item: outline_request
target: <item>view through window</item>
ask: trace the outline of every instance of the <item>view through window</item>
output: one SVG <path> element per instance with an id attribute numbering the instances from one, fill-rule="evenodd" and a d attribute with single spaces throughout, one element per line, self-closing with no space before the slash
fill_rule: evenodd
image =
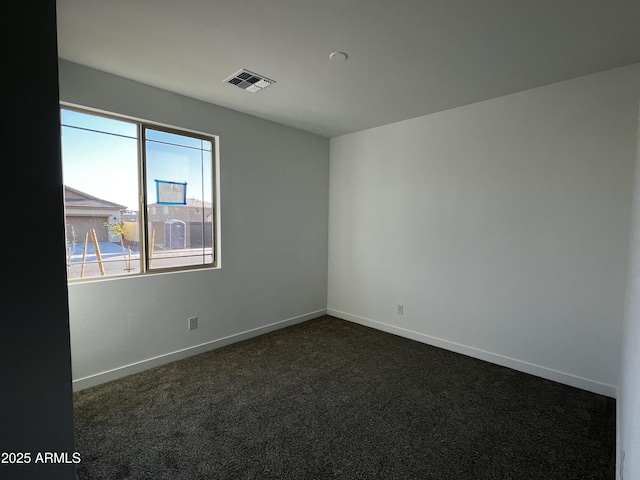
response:
<path id="1" fill-rule="evenodd" d="M 214 137 L 68 108 L 61 108 L 63 169 L 68 279 L 76 279 L 142 273 L 157 270 L 183 269 L 214 265 Z"/>

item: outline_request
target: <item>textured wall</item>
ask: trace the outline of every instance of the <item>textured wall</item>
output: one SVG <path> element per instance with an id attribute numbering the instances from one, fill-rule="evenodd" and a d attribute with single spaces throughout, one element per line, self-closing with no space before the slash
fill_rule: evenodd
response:
<path id="1" fill-rule="evenodd" d="M 76 380 L 143 362 L 142 368 L 164 360 L 155 358 L 206 344 L 201 350 L 244 332 L 259 331 L 274 323 L 303 318 L 326 309 L 327 271 L 328 177 L 328 139 L 76 65 L 62 60 L 60 66 L 61 100 L 219 136 L 220 161 L 221 248 L 219 269 L 77 283 L 69 285 L 73 371 Z M 188 331 L 186 321 L 189 316 L 199 316 L 198 330 Z"/>
<path id="2" fill-rule="evenodd" d="M 330 171 L 329 309 L 330 313 L 542 376 L 613 396 L 616 392 L 621 341 L 638 104 L 637 99 L 640 65 L 634 65 L 332 139 Z M 404 304 L 404 315 L 396 314 L 396 304 Z"/>
<path id="3" fill-rule="evenodd" d="M 640 122 L 639 120 L 638 137 L 638 147 L 636 153 L 636 164 L 631 246 L 630 253 L 630 265 L 629 280 L 627 288 L 627 308 L 623 336 L 622 362 L 620 382 L 621 391 L 618 406 L 618 437 L 619 469 L 620 479 L 631 479 L 640 478 L 640 376 L 637 371 L 640 364 Z"/>

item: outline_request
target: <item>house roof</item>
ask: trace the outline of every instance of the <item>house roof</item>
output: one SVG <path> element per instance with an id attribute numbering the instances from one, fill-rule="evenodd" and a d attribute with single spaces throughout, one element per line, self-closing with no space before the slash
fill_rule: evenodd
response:
<path id="1" fill-rule="evenodd" d="M 65 185 L 64 188 L 65 207 L 67 208 L 96 209 L 121 210 L 126 208 L 126 206 L 122 205 L 99 198 L 73 188 Z"/>
<path id="2" fill-rule="evenodd" d="M 169 205 L 154 203 L 149 205 L 149 207 L 162 207 L 166 206 L 181 207 L 205 208 L 213 208 L 213 204 L 211 202 L 203 201 L 199 199 L 191 198 L 187 198 L 187 201 L 186 205 Z"/>

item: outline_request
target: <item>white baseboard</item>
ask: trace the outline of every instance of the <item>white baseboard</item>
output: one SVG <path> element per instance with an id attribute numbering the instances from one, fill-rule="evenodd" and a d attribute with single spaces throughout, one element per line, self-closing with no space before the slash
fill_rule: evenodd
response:
<path id="1" fill-rule="evenodd" d="M 522 372 L 609 397 L 617 398 L 618 388 L 614 386 L 545 367 L 509 357 L 431 336 L 410 330 L 333 309 L 327 309 L 327 314 L 342 319 L 383 331 L 458 353 L 506 367 Z"/>
<path id="2" fill-rule="evenodd" d="M 326 314 L 327 310 L 323 309 L 249 330 L 187 348 L 165 354 L 103 372 L 78 379 L 73 381 L 73 391 L 81 390 L 114 380 L 152 368 L 186 358 L 248 339 L 312 319 Z"/>

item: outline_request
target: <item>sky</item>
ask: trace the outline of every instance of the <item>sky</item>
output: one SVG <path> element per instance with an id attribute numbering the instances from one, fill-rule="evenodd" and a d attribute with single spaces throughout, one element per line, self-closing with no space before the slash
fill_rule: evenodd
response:
<path id="1" fill-rule="evenodd" d="M 134 123 L 62 109 L 62 136 L 63 180 L 65 185 L 107 201 L 120 204 L 131 210 L 138 210 L 138 160 L 137 127 Z M 201 140 L 154 130 L 147 130 L 147 204 L 156 203 L 156 185 L 154 180 L 187 183 L 187 198 L 211 200 L 212 181 L 202 183 L 204 178 L 213 179 L 209 162 L 202 162 Z M 163 142 L 173 142 L 181 145 L 168 144 Z M 205 142 L 209 148 L 211 143 Z M 203 163 L 208 166 L 204 170 Z"/>

